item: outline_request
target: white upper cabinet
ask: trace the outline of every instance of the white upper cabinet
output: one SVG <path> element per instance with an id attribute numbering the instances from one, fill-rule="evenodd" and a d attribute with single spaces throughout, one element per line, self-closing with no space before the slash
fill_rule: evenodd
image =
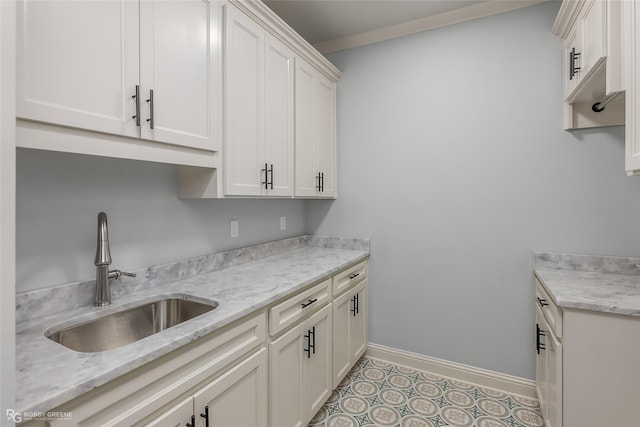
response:
<path id="1" fill-rule="evenodd" d="M 553 28 L 554 33 L 562 37 L 565 54 L 564 85 L 565 90 L 564 119 L 564 129 L 572 129 L 625 124 L 625 169 L 628 175 L 640 175 L 640 134 L 637 129 L 640 122 L 638 71 L 640 64 L 640 8 L 636 1 L 606 0 L 564 0 L 562 4 Z"/>
<path id="2" fill-rule="evenodd" d="M 284 196 L 293 196 L 294 170 L 294 53 L 287 47 L 268 32 L 265 39 L 265 110 L 264 151 L 264 162 L 268 167 L 269 174 L 265 190 L 267 195 Z"/>
<path id="3" fill-rule="evenodd" d="M 579 42 L 580 38 L 580 26 L 573 26 L 566 38 L 563 42 L 565 71 L 564 72 L 564 95 L 565 99 L 574 92 L 578 85 L 581 76 L 579 64 L 580 50 L 581 50 Z"/>
<path id="4" fill-rule="evenodd" d="M 640 70 L 640 6 L 634 1 L 623 2 L 623 40 L 625 64 L 624 74 L 625 78 L 626 92 L 625 121 L 625 147 L 626 151 L 625 164 L 625 168 L 628 175 L 640 175 L 640 135 L 638 131 L 640 123 L 640 110 L 638 107 L 640 88 L 638 77 L 638 73 Z"/>
<path id="5" fill-rule="evenodd" d="M 17 76 L 16 100 L 17 117 L 133 137 L 138 135 L 133 116 L 135 112 L 135 101 L 132 97 L 139 80 L 139 10 L 137 2 L 122 1 L 87 2 L 83 1 L 44 1 L 22 0 L 17 9 Z"/>
<path id="6" fill-rule="evenodd" d="M 562 37 L 564 53 L 563 79 L 564 83 L 564 129 L 571 129 L 618 125 L 624 124 L 624 97 L 620 95 L 624 89 L 622 79 L 621 38 L 621 0 L 564 0 L 553 27 L 554 33 Z"/>
<path id="7" fill-rule="evenodd" d="M 222 170 L 207 170 L 202 168 L 184 167 L 179 168 L 181 198 L 256 197 L 335 198 L 337 194 L 336 166 L 336 82 L 341 73 L 262 2 L 251 0 L 230 0 L 224 3 L 224 143 L 222 149 Z"/>
<path id="8" fill-rule="evenodd" d="M 582 73 L 587 76 L 607 58 L 607 2 L 600 0 L 590 0 L 585 2 L 580 18 L 579 26 L 581 27 L 582 47 L 580 65 Z"/>
<path id="9" fill-rule="evenodd" d="M 225 31 L 226 37 L 224 58 L 225 66 L 225 109 L 226 117 L 224 153 L 225 195 L 261 195 L 260 153 L 262 138 L 262 117 L 264 29 L 256 22 L 233 7 L 228 5 L 226 12 L 226 20 Z"/>
<path id="10" fill-rule="evenodd" d="M 226 81 L 225 103 L 226 109 L 225 172 L 225 195 L 238 196 L 258 196 L 262 195 L 291 197 L 293 193 L 293 52 L 254 20 L 229 4 L 226 15 L 225 77 Z"/>
<path id="11" fill-rule="evenodd" d="M 211 2 L 201 0 L 117 1 L 45 1 L 21 0 L 18 7 L 17 38 L 17 117 L 31 121 L 170 144 L 157 150 L 177 151 L 173 146 L 216 152 L 219 142 L 219 89 L 216 85 L 219 63 L 217 12 Z M 130 158 L 147 159 L 141 150 L 149 154 L 149 160 L 160 161 L 147 143 L 141 144 L 129 139 L 129 147 L 118 153 L 124 141 L 102 135 L 47 127 L 53 133 L 42 142 L 33 141 L 35 133 L 24 135 L 18 130 L 18 146 Z M 186 164 L 192 163 L 177 155 L 174 162 Z M 77 141 L 78 135 L 83 135 L 85 140 L 75 145 L 69 141 Z M 67 142 L 64 132 L 70 135 Z"/>
<path id="12" fill-rule="evenodd" d="M 296 58 L 295 93 L 296 102 L 295 107 L 295 183 L 295 195 L 299 197 L 318 197 L 333 198 L 337 197 L 336 178 L 336 83 L 327 78 L 309 63 L 300 58 Z"/>
<path id="13" fill-rule="evenodd" d="M 214 63 L 211 52 L 211 5 L 208 1 L 198 0 L 162 0 L 156 1 L 142 0 L 140 4 L 140 66 L 141 108 L 144 120 L 141 124 L 141 137 L 146 139 L 207 150 L 217 150 L 217 142 L 214 137 L 216 130 L 212 121 L 213 115 L 212 106 L 215 101 L 211 79 Z M 151 104 L 151 91 L 153 91 L 153 104 Z"/>

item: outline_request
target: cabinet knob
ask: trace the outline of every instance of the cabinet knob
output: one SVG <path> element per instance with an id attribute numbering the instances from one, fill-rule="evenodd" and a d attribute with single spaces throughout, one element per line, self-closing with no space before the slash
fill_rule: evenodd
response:
<path id="1" fill-rule="evenodd" d="M 186 427 L 195 427 L 195 417 L 193 414 L 191 417 L 191 421 L 190 423 L 186 423 Z"/>
<path id="2" fill-rule="evenodd" d="M 537 298 L 538 302 L 541 308 L 542 307 L 547 306 L 549 305 L 546 299 L 545 299 L 538 297 Z"/>

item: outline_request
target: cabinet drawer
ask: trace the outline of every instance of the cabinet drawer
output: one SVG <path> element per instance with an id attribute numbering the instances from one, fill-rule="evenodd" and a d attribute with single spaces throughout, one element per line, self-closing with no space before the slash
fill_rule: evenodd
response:
<path id="1" fill-rule="evenodd" d="M 367 277 L 367 260 L 353 266 L 334 276 L 333 281 L 333 294 L 334 298 L 362 280 Z"/>
<path id="2" fill-rule="evenodd" d="M 536 299 L 535 303 L 541 310 L 551 329 L 558 338 L 562 337 L 562 311 L 559 309 L 537 278 L 535 279 L 536 293 Z"/>
<path id="3" fill-rule="evenodd" d="M 308 314 L 315 311 L 327 303 L 330 299 L 331 279 L 327 279 L 305 291 L 298 294 L 276 305 L 269 310 L 269 327 L 270 335 L 275 335 L 281 331 L 304 317 Z"/>

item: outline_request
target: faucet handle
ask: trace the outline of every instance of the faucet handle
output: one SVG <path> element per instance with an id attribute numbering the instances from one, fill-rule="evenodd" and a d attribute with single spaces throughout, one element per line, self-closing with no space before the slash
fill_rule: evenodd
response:
<path id="1" fill-rule="evenodd" d="M 117 270 L 110 270 L 109 273 L 109 279 L 117 279 L 121 277 L 121 276 L 136 277 L 135 273 L 126 272 L 119 270 L 115 269 Z"/>

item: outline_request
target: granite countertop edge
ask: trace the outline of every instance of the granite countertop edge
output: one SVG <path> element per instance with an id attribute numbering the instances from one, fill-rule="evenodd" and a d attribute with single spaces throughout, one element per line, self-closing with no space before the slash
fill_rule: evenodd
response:
<path id="1" fill-rule="evenodd" d="M 640 316 L 640 259 L 627 257 L 615 257 L 572 254 L 534 253 L 534 274 L 555 304 L 561 308 L 587 310 L 621 315 Z"/>
<path id="2" fill-rule="evenodd" d="M 16 324 L 16 411 L 23 413 L 35 413 L 49 411 L 166 354 L 270 305 L 274 302 L 305 288 L 369 257 L 369 251 L 349 249 L 305 246 L 235 266 L 195 276 L 114 298 L 112 305 L 106 308 L 83 307 Z M 53 328 L 59 329 L 63 325 L 100 317 L 107 311 L 119 311 L 157 298 L 182 294 L 190 298 L 216 301 L 220 304 L 216 309 L 176 326 L 123 347 L 98 353 L 79 353 L 68 349 L 46 338 L 44 333 Z"/>

